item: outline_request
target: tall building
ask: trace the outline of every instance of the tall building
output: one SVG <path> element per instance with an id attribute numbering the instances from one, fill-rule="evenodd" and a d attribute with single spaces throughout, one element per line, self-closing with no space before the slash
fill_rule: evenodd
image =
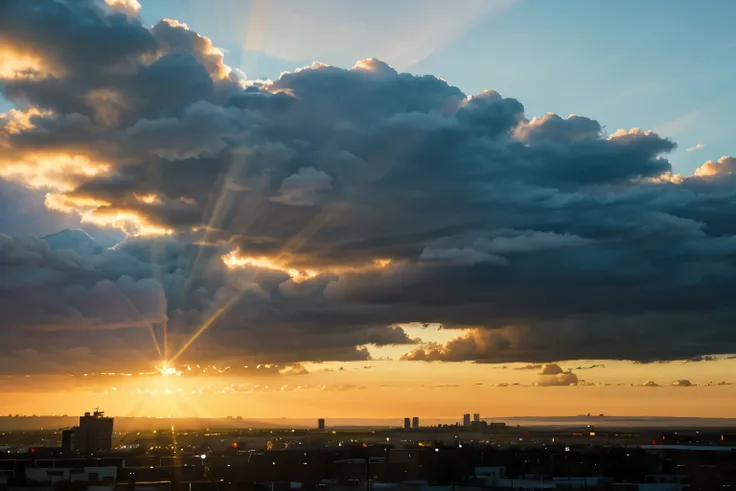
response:
<path id="1" fill-rule="evenodd" d="M 89 453 L 108 452 L 112 449 L 113 417 L 104 417 L 104 412 L 96 410 L 91 414 L 87 412 L 79 418 L 79 426 L 72 429 L 71 434 L 67 437 L 72 449 L 76 450 L 82 453 Z"/>
<path id="2" fill-rule="evenodd" d="M 325 431 L 325 420 L 324 418 L 320 418 L 319 420 L 318 418 L 318 430 L 321 431 Z"/>
<path id="3" fill-rule="evenodd" d="M 404 429 L 410 429 L 411 427 L 411 418 L 407 417 L 405 418 L 404 419 Z"/>
<path id="4" fill-rule="evenodd" d="M 474 413 L 473 416 L 473 422 L 476 423 L 480 423 L 480 414 L 478 413 Z"/>
<path id="5" fill-rule="evenodd" d="M 419 428 L 419 417 L 416 417 L 416 416 L 412 418 L 412 428 L 417 429 L 415 428 Z"/>
<path id="6" fill-rule="evenodd" d="M 70 428 L 62 430 L 62 453 L 67 454 L 74 452 L 76 450 L 75 439 L 75 433 L 76 427 L 74 428 Z"/>
<path id="7" fill-rule="evenodd" d="M 463 415 L 463 426 L 469 427 L 470 425 L 471 427 L 471 415 L 468 413 L 467 413 Z"/>

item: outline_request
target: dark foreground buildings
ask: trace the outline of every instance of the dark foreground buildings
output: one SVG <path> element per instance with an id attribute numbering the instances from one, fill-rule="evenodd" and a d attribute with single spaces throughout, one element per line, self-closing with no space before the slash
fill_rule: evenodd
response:
<path id="1" fill-rule="evenodd" d="M 358 428 L 321 431 L 314 429 L 224 429 L 133 431 L 117 435 L 113 452 L 99 452 L 94 456 L 60 454 L 58 447 L 12 446 L 13 439 L 39 439 L 24 431 L 0 438 L 0 491 L 446 491 L 536 490 L 540 489 L 604 491 L 706 491 L 736 488 L 736 435 L 714 430 L 616 430 L 581 428 L 548 430 L 529 428 L 455 425 L 441 428 L 403 429 Z M 104 414 L 98 413 L 80 418 L 80 423 L 101 431 Z M 72 444 L 79 434 L 70 432 Z"/>
<path id="2" fill-rule="evenodd" d="M 102 411 L 96 410 L 91 414 L 88 412 L 79 418 L 79 426 L 62 431 L 62 452 L 66 454 L 78 453 L 81 454 L 95 454 L 103 452 L 110 452 L 112 448 L 112 439 L 114 418 L 110 417 L 106 417 Z"/>

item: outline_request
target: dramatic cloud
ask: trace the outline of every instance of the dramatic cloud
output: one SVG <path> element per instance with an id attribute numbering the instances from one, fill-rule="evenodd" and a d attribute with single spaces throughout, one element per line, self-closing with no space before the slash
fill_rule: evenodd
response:
<path id="1" fill-rule="evenodd" d="M 407 344 L 413 342 L 401 328 L 348 322 L 340 330 L 327 322 L 330 316 L 350 315 L 335 309 L 324 311 L 301 298 L 276 297 L 269 301 L 270 291 L 275 291 L 290 278 L 284 273 L 261 274 L 259 283 L 252 278 L 260 272 L 252 268 L 229 272 L 216 248 L 199 247 L 177 240 L 128 239 L 109 249 L 82 231 L 68 230 L 42 240 L 31 237 L 15 238 L 0 236 L 0 305 L 6 337 L 0 352 L 7 354 L 0 370 L 30 370 L 28 364 L 18 362 L 25 357 L 49 358 L 32 368 L 52 371 L 54 365 L 66 372 L 103 370 L 150 369 L 152 360 L 163 358 L 166 353 L 158 353 L 151 339 L 152 333 L 162 345 L 164 325 L 168 327 L 169 358 L 190 340 L 199 327 L 233 297 L 241 299 L 221 320 L 222 324 L 197 340 L 178 363 L 203 363 L 215 361 L 231 368 L 230 373 L 248 371 L 247 362 L 262 375 L 267 368 L 291 375 L 307 373 L 301 365 L 280 366 L 275 364 L 295 361 L 364 360 L 370 357 L 365 345 Z M 201 271 L 195 284 L 190 284 L 185 271 L 194 264 L 196 257 Z M 57 366 L 60 357 L 68 361 Z"/>
<path id="2" fill-rule="evenodd" d="M 130 237 L 115 247 L 56 236 L 45 241 L 3 238 L 2 257 L 14 273 L 2 277 L 0 301 L 10 314 L 1 328 L 8 339 L 0 351 L 82 349 L 107 360 L 115 342 L 138 346 L 167 326 L 172 354 L 182 360 L 291 362 L 368 359 L 370 345 L 413 344 L 400 325 L 420 321 L 466 330 L 449 343 L 420 345 L 403 358 L 417 360 L 539 363 L 573 359 L 686 359 L 705 354 L 736 352 L 732 301 L 736 286 L 736 197 L 731 156 L 702 165 L 693 176 L 674 175 L 666 156 L 676 145 L 653 132 L 636 128 L 606 134 L 596 120 L 580 115 L 528 117 L 521 102 L 489 90 L 471 97 L 439 78 L 401 73 L 377 59 L 362 60 L 349 70 L 316 63 L 266 83 L 248 81 L 208 39 L 175 20 L 163 20 L 150 28 L 141 24 L 135 0 L 5 0 L 0 25 L 0 88 L 17 109 L 0 117 L 0 178 L 45 193 L 45 206 L 84 222 L 124 232 Z M 574 373 L 548 375 L 574 384 Z"/>

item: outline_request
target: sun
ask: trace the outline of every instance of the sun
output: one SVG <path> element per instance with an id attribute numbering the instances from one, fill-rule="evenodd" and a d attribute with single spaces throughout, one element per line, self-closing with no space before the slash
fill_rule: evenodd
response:
<path id="1" fill-rule="evenodd" d="M 173 366 L 170 366 L 167 361 L 163 361 L 161 365 L 154 368 L 159 371 L 162 376 L 181 376 L 182 372 L 178 370 Z"/>

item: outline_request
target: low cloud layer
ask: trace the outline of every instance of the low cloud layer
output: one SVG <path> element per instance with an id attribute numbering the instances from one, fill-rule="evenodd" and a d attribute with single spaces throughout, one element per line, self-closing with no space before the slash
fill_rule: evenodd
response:
<path id="1" fill-rule="evenodd" d="M 736 288 L 736 199 L 733 157 L 706 162 L 691 176 L 673 175 L 667 156 L 677 145 L 653 132 L 634 128 L 605 135 L 599 122 L 586 116 L 527 115 L 521 102 L 489 90 L 471 97 L 437 77 L 400 73 L 377 59 L 362 60 L 349 70 L 317 63 L 285 74 L 272 83 L 249 82 L 207 38 L 170 19 L 149 27 L 140 24 L 137 2 L 7 0 L 0 20 L 0 89 L 19 108 L 0 117 L 0 178 L 45 194 L 46 207 L 89 224 L 125 232 L 130 237 L 112 249 L 106 244 L 83 245 L 75 233 L 54 243 L 23 238 L 2 238 L 0 261 L 14 273 L 0 278 L 0 303 L 8 314 L 0 355 L 82 348 L 109 362 L 116 344 L 153 350 L 149 330 L 161 333 L 166 322 L 173 351 L 210 323 L 185 354 L 191 360 L 257 360 L 276 363 L 369 359 L 368 346 L 414 343 L 397 324 L 426 321 L 468 330 L 450 343 L 407 346 L 405 359 L 430 361 L 545 362 L 567 359 L 669 360 L 736 351 L 732 298 Z"/>

